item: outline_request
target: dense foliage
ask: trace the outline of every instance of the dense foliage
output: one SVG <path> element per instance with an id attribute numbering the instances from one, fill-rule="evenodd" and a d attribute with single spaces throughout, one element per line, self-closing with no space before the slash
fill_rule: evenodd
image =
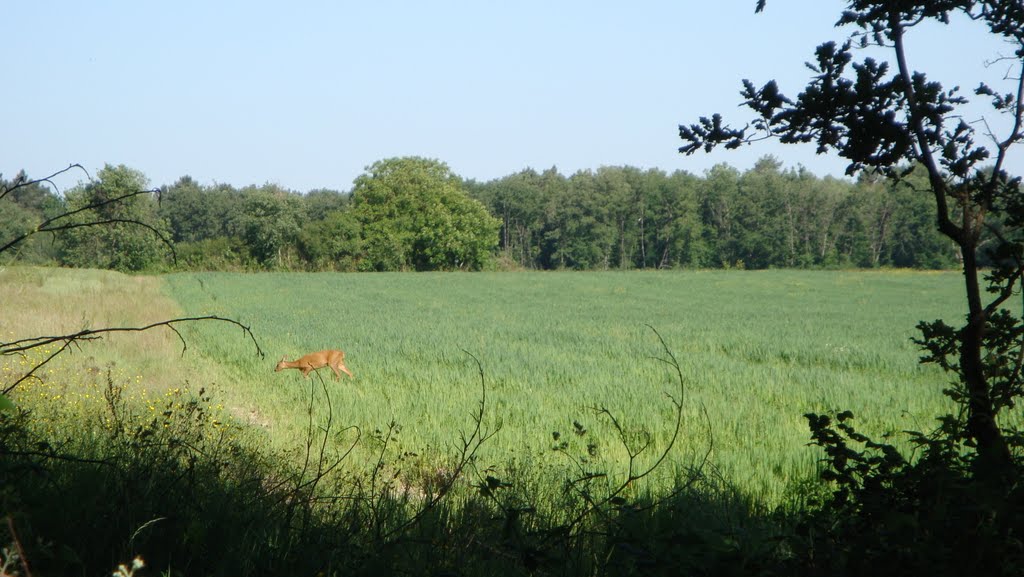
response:
<path id="1" fill-rule="evenodd" d="M 921 170 L 896 185 L 866 173 L 853 180 L 816 176 L 804 168 L 786 169 L 775 159 L 767 156 L 746 172 L 721 164 L 701 175 L 624 167 L 606 167 L 565 176 L 553 168 L 540 172 L 529 169 L 487 182 L 460 179 L 442 162 L 413 157 L 385 159 L 369 167 L 349 192 L 317 190 L 301 194 L 273 184 L 237 188 L 224 184 L 205 186 L 186 176 L 147 195 L 136 196 L 122 210 L 158 231 L 120 225 L 108 231 L 82 229 L 65 238 L 31 240 L 17 255 L 21 262 L 136 270 L 472 270 L 505 267 L 528 269 L 782 268 L 873 267 L 947 268 L 957 265 L 958 252 L 934 227 L 927 200 L 913 191 L 926 183 Z M 59 196 L 41 184 L 18 188 L 18 193 L 0 200 L 0 243 L 31 228 L 58 208 L 75 208 L 82 199 L 94 200 L 97 193 L 114 194 L 128 186 L 146 187 L 145 176 L 124 166 L 105 167 L 92 182 Z M 0 182 L 0 187 L 10 187 L 15 181 Z"/>
<path id="2" fill-rule="evenodd" d="M 165 258 L 166 247 L 160 241 L 166 242 L 166 224 L 157 216 L 157 208 L 149 195 L 133 195 L 147 188 L 146 178 L 139 172 L 122 166 L 116 168 L 108 166 L 98 172 L 98 180 L 69 192 L 65 197 L 66 209 L 70 214 L 71 227 L 61 236 L 61 262 L 70 266 L 100 268 L 127 271 L 139 271 L 153 268 Z M 74 226 L 87 222 L 103 223 L 103 226 Z"/>
<path id="3" fill-rule="evenodd" d="M 353 202 L 352 217 L 363 232 L 362 241 L 366 263 L 358 263 L 361 270 L 431 270 L 480 269 L 487 262 L 497 237 L 497 223 L 480 203 L 468 197 L 462 189 L 460 180 L 442 163 L 418 158 L 401 158 L 377 162 L 370 167 L 367 174 L 357 178 L 352 195 Z"/>
<path id="4" fill-rule="evenodd" d="M 699 177 L 682 171 L 671 173 L 627 167 L 607 167 L 563 177 L 553 169 L 540 173 L 528 170 L 487 183 L 468 183 L 472 194 L 481 199 L 502 222 L 501 251 L 518 266 L 535 269 L 684 268 L 869 267 L 889 266 L 924 268 L 945 268 L 955 264 L 956 252 L 938 236 L 919 197 L 911 193 L 912 181 L 893 187 L 866 174 L 855 181 L 816 177 L 804 168 L 784 170 L 778 161 L 767 156 L 745 173 L 720 164 Z"/>

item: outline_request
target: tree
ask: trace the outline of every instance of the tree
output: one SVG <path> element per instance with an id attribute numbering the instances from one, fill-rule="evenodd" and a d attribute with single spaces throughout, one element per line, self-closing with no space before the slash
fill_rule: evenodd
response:
<path id="1" fill-rule="evenodd" d="M 848 228 L 854 231 L 854 237 L 848 240 L 848 250 L 854 257 L 859 266 L 877 267 L 892 264 L 889 256 L 892 242 L 893 216 L 898 209 L 896 196 L 888 193 L 893 186 L 878 174 L 863 172 L 858 176 L 855 194 L 846 202 Z"/>
<path id="2" fill-rule="evenodd" d="M 663 268 L 675 265 L 691 267 L 706 267 L 715 264 L 706 241 L 703 222 L 700 218 L 698 193 L 699 179 L 690 173 L 676 171 L 657 187 L 652 204 L 653 226 L 649 227 L 653 234 L 650 245 L 657 260 L 655 267 Z"/>
<path id="3" fill-rule="evenodd" d="M 739 251 L 747 268 L 760 269 L 776 266 L 790 266 L 794 264 L 787 256 L 786 204 L 792 191 L 782 173 L 782 163 L 774 157 L 763 157 L 754 166 L 740 177 L 738 184 L 738 194 L 732 202 L 735 222 L 734 228 Z"/>
<path id="4" fill-rule="evenodd" d="M 4 255 L 4 259 L 14 259 L 33 264 L 40 264 L 54 261 L 57 256 L 56 244 L 51 239 L 31 236 L 37 226 L 47 220 L 64 212 L 63 200 L 37 181 L 31 180 L 25 172 L 21 170 L 11 182 L 0 178 L 0 247 L 15 239 L 23 237 L 26 242 L 20 243 L 16 250 Z"/>
<path id="5" fill-rule="evenodd" d="M 555 209 L 550 220 L 551 226 L 546 235 L 552 246 L 551 258 L 556 267 L 564 267 L 576 269 L 607 269 L 617 264 L 615 256 L 616 234 L 609 192 L 606 180 L 589 171 L 578 171 L 569 178 L 564 189 L 551 199 Z"/>
<path id="6" fill-rule="evenodd" d="M 140 172 L 122 165 L 116 166 L 107 165 L 97 173 L 98 180 L 68 191 L 66 196 L 69 226 L 64 236 L 63 261 L 73 266 L 114 269 L 121 271 L 139 271 L 152 268 L 164 262 L 171 246 L 166 223 L 157 216 L 156 191 L 147 190 L 147 178 Z"/>
<path id="7" fill-rule="evenodd" d="M 314 268 L 318 270 L 353 271 L 358 270 L 363 251 L 361 237 L 361 226 L 352 210 L 335 210 L 326 214 L 324 219 L 305 224 L 299 235 L 299 247 L 304 258 Z"/>
<path id="8" fill-rule="evenodd" d="M 928 0 L 881 1 L 849 0 L 836 26 L 850 26 L 854 30 L 842 43 L 828 42 L 818 46 L 812 68 L 815 75 L 794 100 L 784 95 L 774 80 L 759 87 L 744 79 L 743 103 L 757 115 L 746 127 L 732 128 L 717 114 L 680 128 L 683 154 L 719 147 L 734 148 L 762 138 L 777 138 L 784 143 L 816 143 L 818 152 L 834 152 L 849 161 L 847 174 L 871 170 L 899 183 L 917 166 L 926 172 L 927 187 L 916 189 L 930 198 L 937 229 L 955 245 L 961 258 L 966 290 L 966 324 L 957 330 L 940 321 L 921 324 L 928 358 L 956 374 L 960 383 L 949 392 L 966 410 L 966 419 L 949 418 L 955 425 L 948 434 L 976 449 L 975 470 L 987 479 L 1006 479 L 1013 463 L 1008 440 L 997 422 L 1000 410 L 1011 406 L 1024 392 L 1021 377 L 1023 324 L 1001 309 L 1015 292 L 1024 272 L 1024 202 L 1020 177 L 1006 173 L 1009 151 L 1024 140 L 1024 4 L 1018 1 Z M 1005 41 L 1012 56 L 996 56 L 1007 76 L 994 80 L 1007 85 L 999 90 L 982 80 L 971 96 L 948 88 L 912 67 L 906 47 L 908 31 L 927 24 L 951 25 L 954 17 L 957 24 L 985 26 L 989 33 Z M 992 299 L 984 302 L 979 262 L 982 243 L 988 241 L 998 258 L 987 280 Z M 984 101 L 993 113 L 984 123 L 969 123 L 966 106 Z M 858 55 L 860 49 L 885 50 L 896 63 Z M 758 1 L 757 11 L 764 8 L 765 0 Z"/>
<path id="9" fill-rule="evenodd" d="M 467 183 L 468 193 L 474 198 L 482 202 L 501 222 L 499 249 L 508 260 L 514 262 L 520 267 L 532 269 L 541 267 L 541 242 L 546 223 L 543 203 L 546 191 L 540 175 L 532 169 L 526 169 L 497 180 L 481 184 L 473 182 Z"/>
<path id="10" fill-rule="evenodd" d="M 249 187 L 243 189 L 240 204 L 228 222 L 228 230 L 232 235 L 241 239 L 253 259 L 262 267 L 269 268 L 287 266 L 290 262 L 289 249 L 294 246 L 299 234 L 301 202 L 297 195 L 284 190 L 276 185 L 269 184 L 262 187 Z"/>
<path id="11" fill-rule="evenodd" d="M 351 195 L 328 189 L 313 189 L 301 196 L 304 207 L 304 218 L 306 222 L 314 223 L 326 219 L 331 213 L 345 209 L 350 205 Z"/>
<path id="12" fill-rule="evenodd" d="M 634 256 L 639 254 L 643 247 L 640 235 L 645 213 L 645 200 L 641 195 L 642 189 L 638 186 L 636 170 L 630 167 L 600 167 L 593 176 L 597 193 L 596 200 L 604 206 L 604 214 L 605 226 L 611 228 L 614 246 L 609 247 L 608 265 L 623 269 L 632 268 Z"/>
<path id="13" fill-rule="evenodd" d="M 916 167 L 897 182 L 889 183 L 884 194 L 896 200 L 892 216 L 893 224 L 891 241 L 890 264 L 900 267 L 911 267 L 932 269 L 951 268 L 957 264 L 957 252 L 953 243 L 939 232 L 934 224 L 934 204 L 926 195 L 918 194 L 922 190 L 926 190 L 928 186 L 926 172 Z"/>
<path id="14" fill-rule="evenodd" d="M 850 195 L 850 184 L 830 177 L 819 179 L 801 166 L 800 169 L 787 171 L 784 176 L 787 190 L 784 202 L 784 223 L 787 255 L 785 262 L 787 266 L 823 266 L 843 264 L 839 251 L 838 242 L 849 232 L 843 228 L 842 213 L 843 203 Z"/>
<path id="15" fill-rule="evenodd" d="M 479 270 L 488 264 L 497 245 L 500 221 L 490 216 L 483 205 L 466 194 L 458 177 L 443 162 L 417 157 L 402 157 L 378 161 L 367 168 L 367 172 L 356 179 L 352 194 L 352 209 L 361 226 L 364 256 L 359 265 L 363 270 Z"/>
<path id="16" fill-rule="evenodd" d="M 233 188 L 222 185 L 211 188 L 204 187 L 189 176 L 185 176 L 162 190 L 159 214 L 169 222 L 173 241 L 177 243 L 187 242 L 192 243 L 220 237 L 228 236 L 227 224 L 237 211 L 241 196 Z"/>
<path id="17" fill-rule="evenodd" d="M 710 247 L 710 252 L 716 260 L 715 264 L 723 266 L 743 265 L 743 255 L 738 246 L 734 209 L 738 193 L 739 171 L 732 167 L 724 164 L 717 164 L 706 172 L 700 196 L 701 221 L 706 223 L 704 230 L 706 244 Z"/>

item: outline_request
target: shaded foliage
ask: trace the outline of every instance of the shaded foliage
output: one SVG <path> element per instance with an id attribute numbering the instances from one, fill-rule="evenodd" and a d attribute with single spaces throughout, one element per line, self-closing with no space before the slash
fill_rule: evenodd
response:
<path id="1" fill-rule="evenodd" d="M 889 443 L 876 441 L 855 430 L 851 412 L 842 412 L 832 416 L 807 414 L 814 444 L 826 451 L 825 466 L 822 476 L 833 488 L 798 524 L 792 542 L 803 564 L 796 574 L 828 576 L 861 575 L 866 573 L 945 576 L 974 575 L 1019 575 L 1024 553 L 1019 536 L 1024 529 L 1024 492 L 1018 484 L 998 487 L 976 481 L 977 454 L 963 436 L 956 418 L 948 414 L 941 419 L 942 425 L 935 434 L 910 433 L 918 454 L 910 460 Z M 1013 439 L 1018 455 L 1022 446 L 1019 438 Z"/>

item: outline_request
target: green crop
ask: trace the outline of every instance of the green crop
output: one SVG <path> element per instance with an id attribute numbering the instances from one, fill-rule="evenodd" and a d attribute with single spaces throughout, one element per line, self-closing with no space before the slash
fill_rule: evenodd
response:
<path id="1" fill-rule="evenodd" d="M 218 382 L 208 385 L 238 417 L 264 429 L 268 443 L 285 448 L 300 445 L 309 422 L 308 403 L 318 375 L 326 379 L 334 422 L 368 433 L 398 423 L 401 447 L 427 464 L 443 456 L 468 422 L 481 394 L 474 356 L 485 373 L 491 424 L 503 427 L 481 456 L 493 467 L 535 471 L 564 470 L 566 456 L 552 448 L 574 436 L 575 421 L 588 432 L 585 440 L 565 450 L 583 455 L 588 467 L 614 472 L 626 454 L 608 420 L 595 411 L 604 407 L 637 437 L 660 447 L 670 436 L 676 375 L 657 358 L 662 355 L 655 328 L 679 360 L 685 384 L 683 433 L 668 475 L 699 463 L 709 451 L 713 470 L 751 495 L 778 504 L 790 488 L 815 474 L 818 455 L 810 448 L 805 413 L 849 409 L 859 416 L 859 429 L 873 435 L 932 428 L 934 417 L 951 409 L 941 391 L 949 379 L 936 368 L 920 365 L 913 338 L 918 320 L 958 320 L 961 290 L 959 274 L 898 272 L 718 271 L 714 272 L 394 274 L 178 274 L 165 276 L 167 293 L 190 315 L 215 314 L 235 318 L 252 327 L 268 357 L 260 359 L 238 327 L 199 324 L 184 331 L 191 351 L 220 366 Z M 298 371 L 272 372 L 276 361 L 327 348 L 341 348 L 356 379 L 334 382 L 325 369 L 305 382 Z"/>

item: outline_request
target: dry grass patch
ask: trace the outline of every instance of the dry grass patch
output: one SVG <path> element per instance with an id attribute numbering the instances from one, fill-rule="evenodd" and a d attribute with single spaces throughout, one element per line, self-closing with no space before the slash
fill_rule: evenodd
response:
<path id="1" fill-rule="evenodd" d="M 0 319 L 0 341 L 7 342 L 26 338 L 71 334 L 81 330 L 111 327 L 138 327 L 180 316 L 183 312 L 174 301 L 161 292 L 162 279 L 156 277 L 132 276 L 110 271 L 23 267 L 3 267 L 0 271 L 0 294 L 4 295 Z M 182 342 L 171 330 L 159 328 L 148 331 L 105 335 L 102 339 L 73 346 L 38 374 L 43 380 L 52 381 L 59 377 L 61 382 L 49 384 L 63 387 L 92 386 L 108 377 L 154 393 L 162 393 L 191 381 L 196 388 L 204 385 L 211 368 L 192 350 L 182 354 Z M 17 363 L 8 358 L 3 379 L 6 384 L 19 377 L 16 370 L 34 359 L 22 359 Z"/>

